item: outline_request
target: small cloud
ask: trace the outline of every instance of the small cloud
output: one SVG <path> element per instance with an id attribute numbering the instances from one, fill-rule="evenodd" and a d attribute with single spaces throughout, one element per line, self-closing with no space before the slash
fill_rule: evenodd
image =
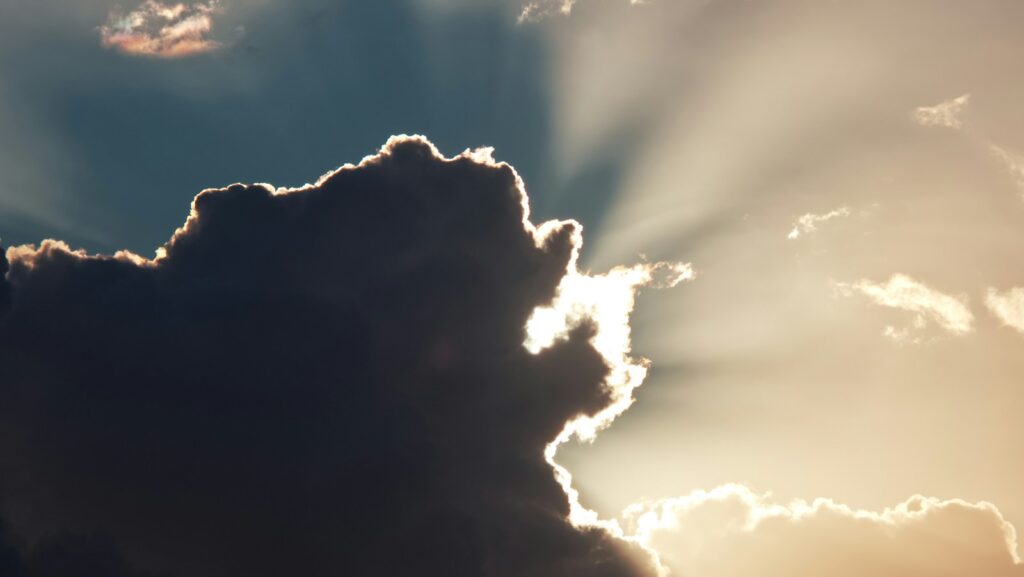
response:
<path id="1" fill-rule="evenodd" d="M 945 101 L 934 106 L 920 107 L 914 110 L 912 117 L 915 122 L 922 126 L 950 128 L 956 130 L 961 130 L 964 126 L 962 115 L 970 100 L 970 94 L 965 94 L 959 97 Z"/>
<path id="2" fill-rule="evenodd" d="M 989 288 L 986 294 L 985 303 L 990 312 L 996 316 L 1004 325 L 1024 333 L 1024 288 L 1010 288 L 1001 294 L 996 288 Z"/>
<path id="3" fill-rule="evenodd" d="M 124 54 L 168 59 L 183 58 L 211 52 L 221 47 L 222 43 L 209 37 L 213 29 L 213 16 L 222 11 L 218 0 L 188 4 L 184 3 L 166 4 L 157 0 L 148 0 L 131 12 L 116 10 L 111 12 L 105 25 L 100 27 L 101 45 L 105 48 L 114 49 Z"/>
<path id="4" fill-rule="evenodd" d="M 815 232 L 817 229 L 817 225 L 835 218 L 848 217 L 851 213 L 848 207 L 844 206 L 824 214 L 819 214 L 807 213 L 797 218 L 792 229 L 786 237 L 793 241 L 803 235 Z"/>
<path id="5" fill-rule="evenodd" d="M 911 326 L 902 328 L 887 326 L 884 335 L 900 343 L 918 343 L 922 341 L 915 336 L 926 329 L 930 320 L 936 323 L 944 330 L 954 335 L 962 335 L 970 333 L 973 329 L 974 317 L 967 305 L 966 296 L 953 296 L 942 293 L 925 285 L 906 275 L 895 274 L 885 283 L 874 283 L 868 280 L 861 280 L 853 284 L 841 283 L 835 284 L 840 295 L 847 296 L 859 294 L 869 297 L 876 305 L 913 312 L 915 316 Z"/>
<path id="6" fill-rule="evenodd" d="M 535 0 L 525 4 L 518 18 L 518 23 L 531 22 L 535 22 L 556 14 L 567 15 L 570 13 L 576 0 Z"/>
<path id="7" fill-rule="evenodd" d="M 570 14 L 577 0 L 532 0 L 524 4 L 517 21 L 521 24 L 525 22 L 536 22 L 551 16 L 560 15 L 565 16 Z M 650 0 L 630 0 L 631 5 L 647 4 Z"/>

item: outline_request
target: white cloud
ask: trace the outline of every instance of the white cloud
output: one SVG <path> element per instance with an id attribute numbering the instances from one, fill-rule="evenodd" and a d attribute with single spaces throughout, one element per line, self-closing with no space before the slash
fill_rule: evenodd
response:
<path id="1" fill-rule="evenodd" d="M 919 107 L 914 111 L 912 116 L 915 122 L 923 126 L 943 127 L 958 130 L 964 128 L 963 113 L 970 101 L 970 94 L 965 94 L 956 98 L 945 101 L 933 106 Z"/>
<path id="2" fill-rule="evenodd" d="M 1001 294 L 996 288 L 989 288 L 986 294 L 985 304 L 988 308 L 1003 324 L 1016 330 L 1024 333 L 1024 288 L 1011 288 Z"/>
<path id="3" fill-rule="evenodd" d="M 885 335 L 902 342 L 913 341 L 910 330 L 920 331 L 926 328 L 929 318 L 948 332 L 958 336 L 972 332 L 974 318 L 968 306 L 966 297 L 947 295 L 931 288 L 906 275 L 895 274 L 885 283 L 875 283 L 868 280 L 861 280 L 853 284 L 837 283 L 836 287 L 841 295 L 848 296 L 858 293 L 868 297 L 876 304 L 915 313 L 912 327 L 900 329 L 891 326 L 886 328 Z"/>
<path id="4" fill-rule="evenodd" d="M 166 4 L 157 0 L 146 0 L 140 7 L 128 13 L 117 11 L 111 12 L 105 25 L 100 28 L 102 46 L 130 55 L 172 59 L 193 56 L 213 51 L 221 47 L 221 43 L 210 38 L 213 27 L 213 15 L 221 11 L 219 2 L 215 0 L 191 4 L 180 3 Z"/>
<path id="5" fill-rule="evenodd" d="M 802 235 L 812 233 L 817 230 L 817 225 L 835 218 L 846 217 L 850 216 L 850 211 L 848 207 L 844 206 L 838 209 L 822 214 L 807 213 L 797 218 L 792 229 L 787 236 L 787 238 L 793 240 L 798 238 Z"/>
<path id="6" fill-rule="evenodd" d="M 881 512 L 858 510 L 828 499 L 780 504 L 741 485 L 728 485 L 709 491 L 697 491 L 688 496 L 633 505 L 625 512 L 626 524 L 644 545 L 655 549 L 674 575 L 701 577 L 905 577 L 912 575 L 935 577 L 1023 577 L 1024 571 L 1018 558 L 1016 532 L 993 504 L 917 497 Z"/>

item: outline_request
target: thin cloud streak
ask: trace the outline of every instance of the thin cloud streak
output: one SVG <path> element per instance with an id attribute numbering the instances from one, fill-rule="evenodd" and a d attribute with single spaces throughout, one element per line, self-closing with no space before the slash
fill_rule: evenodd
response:
<path id="1" fill-rule="evenodd" d="M 1005 148 L 995 144 L 990 144 L 990 151 L 1005 167 L 1013 179 L 1016 186 L 1020 192 L 1022 198 L 1024 198 L 1024 157 L 1013 153 Z"/>
<path id="2" fill-rule="evenodd" d="M 967 133 L 974 133 L 963 117 L 970 103 L 971 94 L 965 94 L 959 97 L 945 101 L 936 105 L 919 107 L 914 110 L 911 116 L 916 123 L 924 127 L 935 127 L 946 128 Z M 1024 199 L 1024 157 L 994 142 L 982 135 L 976 135 L 986 144 L 991 153 L 1006 169 L 1013 179 L 1016 186 Z"/>
<path id="3" fill-rule="evenodd" d="M 965 94 L 956 98 L 944 101 L 936 105 L 919 107 L 913 112 L 912 117 L 920 126 L 935 127 L 942 127 L 957 130 L 963 129 L 965 125 L 962 116 L 970 101 L 970 94 Z"/>
<path id="4" fill-rule="evenodd" d="M 877 305 L 915 313 L 913 329 L 920 331 L 926 328 L 930 318 L 946 331 L 954 335 L 963 335 L 972 332 L 974 319 L 964 296 L 951 296 L 931 288 L 907 275 L 895 273 L 886 283 L 877 283 L 864 279 L 852 284 L 837 283 L 836 288 L 844 297 L 858 293 L 869 298 Z M 894 327 L 886 327 L 885 335 L 901 342 L 909 339 L 910 333 L 909 329 L 898 329 Z"/>
<path id="5" fill-rule="evenodd" d="M 805 234 L 816 232 L 819 224 L 826 222 L 835 218 L 848 217 L 851 213 L 848 207 L 844 206 L 824 214 L 819 214 L 807 213 L 797 218 L 792 229 L 787 236 L 788 239 L 794 240 Z"/>

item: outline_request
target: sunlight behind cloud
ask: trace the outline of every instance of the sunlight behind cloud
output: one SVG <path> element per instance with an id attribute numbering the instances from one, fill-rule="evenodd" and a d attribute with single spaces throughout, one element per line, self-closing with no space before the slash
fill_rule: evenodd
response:
<path id="1" fill-rule="evenodd" d="M 611 395 L 611 402 L 600 412 L 591 416 L 581 415 L 568 422 L 558 436 L 546 447 L 545 456 L 569 501 L 570 509 L 569 521 L 576 527 L 593 527 L 605 530 L 620 538 L 643 545 L 623 532 L 616 521 L 601 519 L 597 513 L 582 504 L 570 471 L 556 461 L 558 448 L 574 437 L 584 441 L 593 441 L 599 431 L 608 426 L 634 403 L 634 389 L 641 385 L 647 373 L 647 360 L 631 358 L 630 318 L 638 290 L 643 287 L 672 288 L 696 277 L 691 264 L 662 262 L 614 268 L 606 274 L 593 275 L 577 271 L 575 260 L 570 263 L 570 270 L 560 283 L 556 296 L 550 306 L 538 307 L 527 321 L 525 348 L 536 354 L 569 335 L 569 331 L 583 323 L 591 323 L 594 331 L 591 343 L 604 359 L 610 369 L 604 385 Z M 656 561 L 657 553 L 647 547 L 647 551 Z"/>

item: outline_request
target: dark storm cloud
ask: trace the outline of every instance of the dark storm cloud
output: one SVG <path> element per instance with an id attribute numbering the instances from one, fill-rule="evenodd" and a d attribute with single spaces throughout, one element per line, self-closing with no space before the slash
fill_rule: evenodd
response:
<path id="1" fill-rule="evenodd" d="M 523 347 L 526 320 L 536 307 L 550 302 L 576 247 L 577 225 L 566 221 L 539 233 L 528 223 L 522 186 L 513 169 L 470 154 L 445 161 L 425 139 L 396 138 L 377 156 L 327 175 L 315 185 L 287 192 L 262 185 L 235 185 L 197 195 L 189 219 L 152 262 L 124 253 L 111 257 L 86 256 L 56 242 L 8 250 L 9 270 L 0 294 L 13 297 L 0 322 L 0 511 L 10 524 L 6 532 L 32 542 L 39 535 L 66 535 L 63 551 L 77 548 L 119 566 L 113 544 L 140 570 L 191 577 L 300 575 L 589 576 L 649 575 L 643 554 L 599 529 L 576 529 L 568 522 L 569 503 L 543 453 L 570 418 L 597 413 L 609 403 L 608 364 L 588 341 L 593 329 L 586 325 L 535 356 Z M 27 554 L 25 545 L 0 545 L 0 563 L 48 550 L 46 536 Z"/>
<path id="2" fill-rule="evenodd" d="M 65 532 L 44 535 L 30 550 L 25 550 L 23 540 L 12 534 L 0 519 L 0 575 L 8 576 L 45 577 L 156 577 L 152 574 L 138 571 L 128 565 L 109 536 L 101 535 L 78 535 Z"/>

